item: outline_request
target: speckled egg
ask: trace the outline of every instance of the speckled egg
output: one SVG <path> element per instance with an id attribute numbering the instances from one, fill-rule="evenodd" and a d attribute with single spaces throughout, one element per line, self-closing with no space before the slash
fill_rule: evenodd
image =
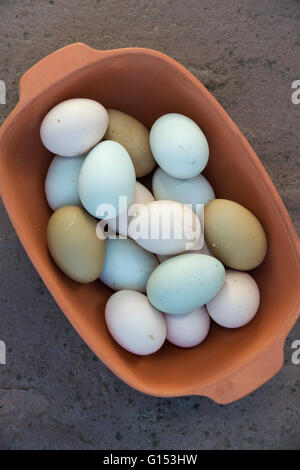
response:
<path id="1" fill-rule="evenodd" d="M 205 135 L 197 124 L 191 119 L 184 115 L 176 113 L 171 113 L 162 116 L 156 120 L 151 129 L 150 134 L 150 146 L 154 157 L 158 164 L 165 172 L 174 177 L 182 179 L 194 177 L 204 169 L 207 163 L 209 155 L 209 147 Z"/>
<path id="2" fill-rule="evenodd" d="M 192 253 L 188 253 L 171 258 L 163 262 L 153 271 L 148 280 L 147 287 L 147 294 L 150 301 L 157 309 L 166 313 L 179 314 L 187 313 L 205 304 L 215 296 L 222 286 L 225 278 L 225 270 L 221 262 L 215 258 L 207 255 Z"/>

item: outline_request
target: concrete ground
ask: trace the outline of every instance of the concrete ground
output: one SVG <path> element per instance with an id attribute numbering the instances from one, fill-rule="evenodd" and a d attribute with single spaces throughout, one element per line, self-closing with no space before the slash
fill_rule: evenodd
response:
<path id="1" fill-rule="evenodd" d="M 292 342 L 300 337 L 300 322 L 295 326 L 286 342 L 284 367 L 275 378 L 250 395 L 231 405 L 220 406 L 206 398 L 194 397 L 159 399 L 143 395 L 125 385 L 101 364 L 73 330 L 40 279 L 19 242 L 4 209 L 1 204 L 0 231 L 1 265 L 0 272 L 0 338 L 7 343 L 7 365 L 0 365 L 0 449 L 281 449 L 300 448 L 299 400 L 300 396 L 300 367 L 292 364 Z M 216 97 L 240 128 L 255 149 L 278 189 L 296 226 L 300 231 L 299 192 L 299 142 L 300 106 L 291 102 L 291 83 L 300 77 L 300 1 L 266 0 L 130 0 L 0 0 L 0 78 L 7 84 L 7 105 L 0 105 L 1 123 L 17 103 L 19 78 L 33 64 L 56 49 L 73 42 L 82 41 L 97 49 L 108 49 L 129 46 L 143 46 L 160 50 L 175 58 L 196 75 Z"/>

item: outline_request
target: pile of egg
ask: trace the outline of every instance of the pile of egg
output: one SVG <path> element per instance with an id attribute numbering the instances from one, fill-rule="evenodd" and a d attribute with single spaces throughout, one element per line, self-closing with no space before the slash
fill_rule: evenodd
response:
<path id="1" fill-rule="evenodd" d="M 47 225 L 47 244 L 50 255 L 62 271 L 73 280 L 82 283 L 92 282 L 98 279 L 115 291 L 107 301 L 105 315 L 107 328 L 117 343 L 130 352 L 141 355 L 151 354 L 158 350 L 166 340 L 177 346 L 185 348 L 196 346 L 204 340 L 209 332 L 211 319 L 223 327 L 232 328 L 242 327 L 254 317 L 259 307 L 260 295 L 256 282 L 246 271 L 253 269 L 263 261 L 268 247 L 263 227 L 255 215 L 236 202 L 223 199 L 216 199 L 213 188 L 201 173 L 209 159 L 209 148 L 205 135 L 197 124 L 187 116 L 175 113 L 166 114 L 156 120 L 150 131 L 141 123 L 124 112 L 105 108 L 96 101 L 81 98 L 68 100 L 58 104 L 47 113 L 42 122 L 40 132 L 42 141 L 46 148 L 55 154 L 48 169 L 45 184 L 46 199 L 53 212 Z M 196 234 L 194 239 L 177 238 L 171 228 L 170 239 L 164 239 L 159 226 L 155 237 L 138 237 L 136 229 L 136 213 L 132 214 L 129 209 L 137 202 L 145 208 L 148 224 L 160 224 L 172 214 L 184 224 L 182 214 L 188 211 Z M 152 193 L 137 179 L 154 171 L 152 181 Z M 98 213 L 98 206 L 110 203 L 116 211 L 113 217 L 108 212 Z M 204 204 L 204 220 L 196 215 L 196 204 Z M 120 196 L 126 196 L 126 205 L 122 213 L 118 213 Z M 158 227 L 148 227 L 150 233 Z M 126 212 L 125 223 L 120 222 Z"/>

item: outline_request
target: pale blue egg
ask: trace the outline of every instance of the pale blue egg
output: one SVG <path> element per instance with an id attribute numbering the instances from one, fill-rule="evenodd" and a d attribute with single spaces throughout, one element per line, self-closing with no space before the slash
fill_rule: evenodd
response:
<path id="1" fill-rule="evenodd" d="M 132 161 L 126 149 L 120 144 L 116 142 L 107 140 L 99 143 L 88 154 L 83 164 L 80 172 L 78 188 L 80 200 L 87 211 L 94 216 L 104 219 L 116 217 L 119 213 L 128 207 L 132 202 L 135 190 L 136 180 L 134 168 Z M 125 206 L 120 207 L 120 199 L 121 195 L 123 199 L 122 205 L 125 200 Z"/>
<path id="2" fill-rule="evenodd" d="M 57 155 L 52 160 L 48 170 L 45 182 L 45 192 L 47 201 L 52 210 L 55 211 L 61 207 L 71 205 L 81 205 L 78 193 L 78 181 L 81 168 L 85 158 L 85 155 L 72 157 L 62 157 Z"/>
<path id="3" fill-rule="evenodd" d="M 200 174 L 188 179 L 180 179 L 172 177 L 160 168 L 157 168 L 153 176 L 152 183 L 152 189 L 156 200 L 173 200 L 185 204 L 191 204 L 193 212 L 196 212 L 196 204 L 205 204 L 216 197 L 212 187 L 205 177 Z"/>
<path id="4" fill-rule="evenodd" d="M 221 262 L 214 257 L 202 254 L 190 253 L 176 256 L 165 261 L 158 266 L 152 273 L 149 278 L 147 284 L 147 294 L 150 301 L 154 307 L 161 311 L 166 313 L 179 314 L 187 313 L 205 304 L 215 296 L 221 288 L 224 282 L 225 276 L 225 269 Z"/>
<path id="5" fill-rule="evenodd" d="M 158 266 L 159 262 L 155 255 L 145 250 L 130 239 L 116 239 L 106 239 L 106 250 L 104 266 L 99 279 L 108 286 L 115 290 L 119 290 L 128 289 L 138 291 L 143 293 L 146 292 L 146 285 L 149 277 L 153 270 Z"/>
<path id="6" fill-rule="evenodd" d="M 154 157 L 160 167 L 171 176 L 184 179 L 193 177 L 200 173 L 205 167 L 207 163 L 209 154 L 209 147 L 205 135 L 197 124 L 191 119 L 184 115 L 175 113 L 171 113 L 162 116 L 156 120 L 151 129 L 150 134 L 150 146 Z"/>

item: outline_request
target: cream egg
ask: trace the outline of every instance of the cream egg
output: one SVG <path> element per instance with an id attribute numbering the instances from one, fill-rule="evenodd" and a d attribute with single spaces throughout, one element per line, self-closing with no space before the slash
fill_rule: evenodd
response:
<path id="1" fill-rule="evenodd" d="M 244 326 L 252 320 L 257 312 L 260 301 L 260 296 L 259 289 L 255 281 L 248 273 L 232 270 L 226 270 L 225 281 L 221 289 L 214 298 L 209 301 L 206 306 L 209 314 L 214 321 L 223 327 L 232 328 L 236 328 Z"/>

